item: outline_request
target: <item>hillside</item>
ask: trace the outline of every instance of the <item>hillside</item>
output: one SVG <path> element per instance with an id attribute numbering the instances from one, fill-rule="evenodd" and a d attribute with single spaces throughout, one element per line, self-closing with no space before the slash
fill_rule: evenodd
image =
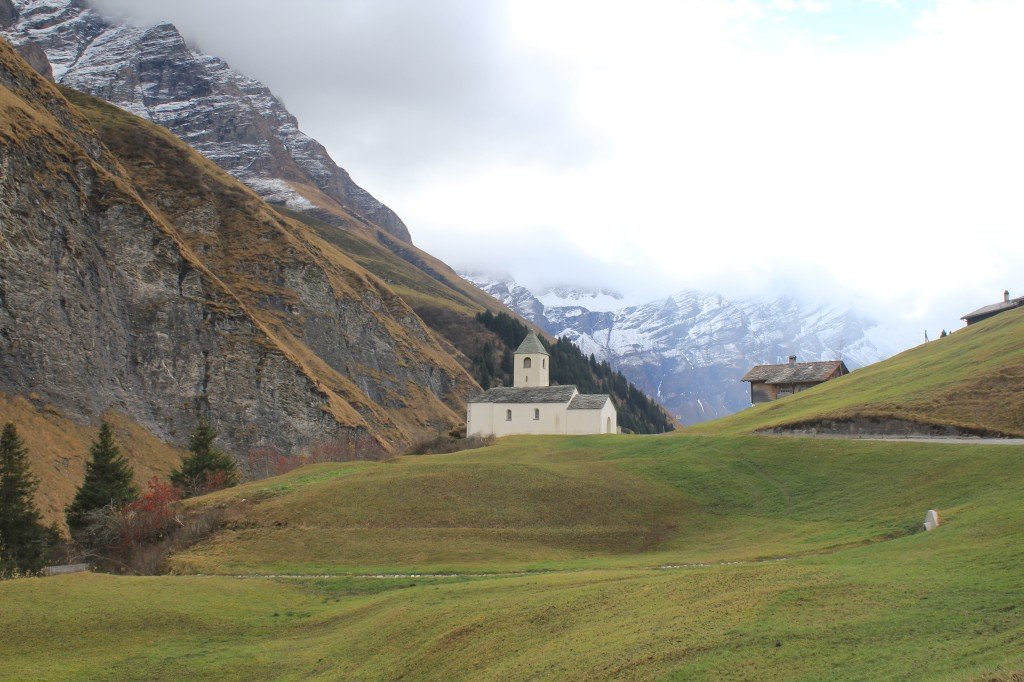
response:
<path id="1" fill-rule="evenodd" d="M 414 246 L 407 227 L 396 214 L 351 180 L 318 142 L 300 131 L 297 120 L 265 85 L 231 69 L 222 59 L 192 49 L 172 24 L 136 27 L 101 15 L 95 8 L 70 0 L 0 0 L 0 32 L 13 42 L 24 55 L 33 55 L 43 71 L 54 73 L 58 83 L 95 96 L 165 128 L 250 187 L 282 215 L 301 222 L 385 282 L 431 326 L 456 346 L 449 348 L 466 369 L 471 365 L 459 352 L 463 339 L 488 334 L 473 322 L 474 315 L 484 310 L 511 312 L 500 303 L 463 280 L 444 263 Z"/>
<path id="2" fill-rule="evenodd" d="M 977 446 L 668 435 L 655 437 L 517 438 L 475 453 L 413 458 L 385 464 L 321 465 L 196 501 L 243 511 L 227 530 L 175 559 L 176 569 L 221 575 L 120 578 L 90 575 L 0 584 L 0 625 L 8 634 L 0 643 L 6 674 L 16 677 L 139 675 L 154 679 L 190 676 L 469 679 L 658 679 L 662 678 L 817 679 L 832 677 L 932 679 L 1005 679 L 1022 668 L 1020 605 L 1024 551 L 1014 532 L 1024 520 L 1019 490 L 1024 476 L 1020 447 Z M 926 508 L 940 508 L 946 524 L 931 533 L 916 532 Z M 241 574 L 307 574 L 307 578 L 239 578 Z M 385 495 L 396 505 L 372 504 Z"/>
<path id="3" fill-rule="evenodd" d="M 482 376 L 471 358 L 487 347 L 501 347 L 502 341 L 476 319 L 482 311 L 513 314 L 508 308 L 461 278 L 444 263 L 413 245 L 407 228 L 398 216 L 353 182 L 346 171 L 337 166 L 321 145 L 302 133 L 295 118 L 266 86 L 231 69 L 224 61 L 191 48 L 173 25 L 135 26 L 102 15 L 97 9 L 68 0 L 0 0 L 0 31 L 17 44 L 21 52 L 52 61 L 52 72 L 59 84 L 97 96 L 129 112 L 163 126 L 255 191 L 288 221 L 297 222 L 386 283 L 441 338 L 445 352 L 479 381 Z M 133 148 L 119 143 L 118 131 L 99 125 L 105 143 L 128 154 Z M 417 424 L 388 439 L 404 442 L 424 428 Z M 447 431 L 446 420 L 434 420 L 428 428 Z M 630 422 L 642 432 L 645 419 L 640 416 Z M 132 174 L 149 167 L 130 167 Z"/>
<path id="4" fill-rule="evenodd" d="M 740 433 L 763 429 L 816 429 L 822 432 L 856 430 L 878 433 L 907 431 L 923 433 L 1024 436 L 1024 310 L 1008 312 L 963 329 L 809 390 L 779 401 L 758 406 L 723 420 L 692 428 L 695 433 Z"/>
<path id="5" fill-rule="evenodd" d="M 29 68 L 6 43 L 0 43 L 0 132 L 5 148 L 5 172 L 0 178 L 0 216 L 2 220 L 0 336 L 6 348 L 0 359 L 0 389 L 13 396 L 33 392 L 75 420 L 93 419 L 111 408 L 125 413 L 160 438 L 180 443 L 201 414 L 216 424 L 225 446 L 239 452 L 264 441 L 287 451 L 319 439 L 346 441 L 365 433 L 392 448 L 461 423 L 465 399 L 477 386 L 441 342 L 388 286 L 300 222 L 276 213 L 250 190 L 162 128 L 71 90 L 60 91 Z"/>
<path id="6" fill-rule="evenodd" d="M 4 673 L 16 678 L 144 676 L 151 679 L 301 677 L 456 679 L 967 679 L 1012 680 L 1024 670 L 1020 525 L 1024 522 L 1024 447 L 758 436 L 740 432 L 759 427 L 755 410 L 714 424 L 658 436 L 514 437 L 475 451 L 374 462 L 317 465 L 189 501 L 189 509 L 217 507 L 226 523 L 213 536 L 169 558 L 173 574 L 149 579 L 90 575 L 1 583 Z M 1007 314 L 833 383 L 857 381 L 855 395 L 901 411 L 945 395 L 971 377 L 1014 373 L 1022 316 Z M 823 387 L 776 404 L 772 417 L 781 417 L 787 404 L 824 413 Z M 997 390 L 946 409 L 993 411 L 1007 395 Z M 927 534 L 920 525 L 926 509 L 939 510 L 943 524 Z"/>

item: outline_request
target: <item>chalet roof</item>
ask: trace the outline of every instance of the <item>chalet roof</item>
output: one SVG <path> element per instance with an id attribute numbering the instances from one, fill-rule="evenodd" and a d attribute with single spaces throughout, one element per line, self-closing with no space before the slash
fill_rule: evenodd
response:
<path id="1" fill-rule="evenodd" d="M 810 383 L 826 381 L 836 370 L 841 368 L 841 374 L 849 373 L 843 361 L 826 361 L 824 362 L 810 362 L 790 364 L 760 365 L 753 367 L 742 377 L 741 381 L 756 382 L 771 384 Z"/>
<path id="2" fill-rule="evenodd" d="M 536 333 L 530 332 L 516 350 L 514 354 L 536 354 L 549 355 L 549 354 L 542 344 Z"/>
<path id="3" fill-rule="evenodd" d="M 515 387 L 499 387 L 490 389 L 469 399 L 468 403 L 492 403 L 513 404 L 536 403 L 569 403 L 577 393 L 577 388 L 571 385 L 529 388 Z"/>
<path id="4" fill-rule="evenodd" d="M 609 395 L 591 395 L 577 394 L 571 401 L 568 406 L 568 410 L 598 410 L 602 409 L 609 399 Z"/>
<path id="5" fill-rule="evenodd" d="M 967 320 L 985 316 L 1011 309 L 1024 306 L 1024 296 L 1006 301 L 1002 301 L 997 303 L 982 307 L 961 317 L 962 320 Z"/>

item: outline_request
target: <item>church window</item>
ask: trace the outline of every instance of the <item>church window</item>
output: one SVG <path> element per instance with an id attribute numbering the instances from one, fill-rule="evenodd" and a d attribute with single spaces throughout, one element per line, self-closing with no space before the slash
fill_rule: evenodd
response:
<path id="1" fill-rule="evenodd" d="M 511 421 L 512 419 L 512 411 L 513 410 L 510 409 L 506 410 L 506 421 Z"/>
<path id="2" fill-rule="evenodd" d="M 540 410 L 538 409 L 534 409 L 534 420 L 539 420 L 540 418 Z"/>
<path id="3" fill-rule="evenodd" d="M 545 369 L 546 367 L 546 359 L 542 359 L 542 369 Z"/>
<path id="4" fill-rule="evenodd" d="M 532 362 L 531 358 L 527 357 L 525 357 L 523 363 L 523 369 L 527 369 L 531 368 L 532 364 Z"/>

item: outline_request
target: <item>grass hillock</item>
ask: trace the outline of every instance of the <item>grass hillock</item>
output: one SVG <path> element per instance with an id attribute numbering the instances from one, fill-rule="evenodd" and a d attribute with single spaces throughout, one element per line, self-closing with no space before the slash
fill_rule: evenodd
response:
<path id="1" fill-rule="evenodd" d="M 987 446 L 981 459 L 962 446 L 861 441 L 672 435 L 632 437 L 529 437 L 500 439 L 495 446 L 456 454 L 400 458 L 389 462 L 322 465 L 201 498 L 194 504 L 216 504 L 232 509 L 236 522 L 213 538 L 171 559 L 177 572 L 228 573 L 495 572 L 758 559 L 833 550 L 915 533 L 927 508 L 951 512 L 1014 480 L 1024 480 L 1024 463 L 1019 446 Z"/>
<path id="2" fill-rule="evenodd" d="M 968 433 L 1016 436 L 1024 436 L 1024 310 L 1014 310 L 986 320 L 814 388 L 774 402 L 759 405 L 727 418 L 688 428 L 693 433 L 740 433 L 766 429 L 812 427 L 823 422 L 861 420 L 866 422 L 893 419 L 904 420 L 926 426 L 948 427 Z"/>
<path id="3" fill-rule="evenodd" d="M 634 438 L 508 439 L 482 451 L 375 463 L 322 465 L 198 500 L 196 504 L 242 505 L 237 528 L 181 557 L 179 565 L 226 575 L 136 578 L 88 575 L 0 583 L 0 655 L 11 678 L 343 677 L 361 679 L 658 679 L 1007 679 L 1024 668 L 1022 607 L 1024 546 L 1017 538 L 1024 511 L 1019 493 L 1024 467 L 1020 447 L 672 435 Z M 931 533 L 917 532 L 925 508 L 940 509 L 945 524 Z M 410 569 L 469 567 L 490 575 L 430 576 Z M 239 578 L 228 574 L 308 572 L 335 576 Z M 363 577 L 370 566 L 394 568 L 392 577 Z M 647 540 L 601 529 L 632 529 Z M 506 572 L 524 567 L 546 570 L 522 574 Z"/>

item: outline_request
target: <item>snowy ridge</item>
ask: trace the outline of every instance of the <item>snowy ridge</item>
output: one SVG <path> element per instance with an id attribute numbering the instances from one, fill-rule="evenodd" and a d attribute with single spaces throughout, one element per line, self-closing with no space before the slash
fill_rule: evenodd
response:
<path id="1" fill-rule="evenodd" d="M 397 215 L 352 181 L 347 172 L 336 165 L 322 145 L 299 130 L 298 121 L 265 85 L 232 70 L 222 59 L 191 49 L 173 24 L 142 27 L 110 21 L 78 0 L 13 0 L 16 21 L 0 33 L 15 45 L 31 41 L 43 49 L 50 61 L 56 82 L 95 96 L 163 126 L 269 200 L 300 212 L 317 208 L 302 191 L 317 188 L 343 208 L 374 223 L 403 240 L 410 241 L 408 230 Z"/>
<path id="2" fill-rule="evenodd" d="M 608 310 L 590 309 L 585 305 L 589 294 L 542 299 L 509 278 L 497 279 L 474 273 L 462 276 L 553 335 L 569 338 L 586 353 L 608 361 L 641 389 L 653 396 L 684 423 L 694 423 L 726 415 L 749 406 L 749 390 L 739 379 L 754 364 L 783 362 L 793 353 L 802 361 L 844 360 L 852 370 L 885 358 L 895 350 L 882 340 L 873 323 L 845 309 L 804 306 L 792 298 L 729 300 L 716 293 L 683 291 L 660 301 Z M 552 299 L 569 305 L 549 305 Z"/>

